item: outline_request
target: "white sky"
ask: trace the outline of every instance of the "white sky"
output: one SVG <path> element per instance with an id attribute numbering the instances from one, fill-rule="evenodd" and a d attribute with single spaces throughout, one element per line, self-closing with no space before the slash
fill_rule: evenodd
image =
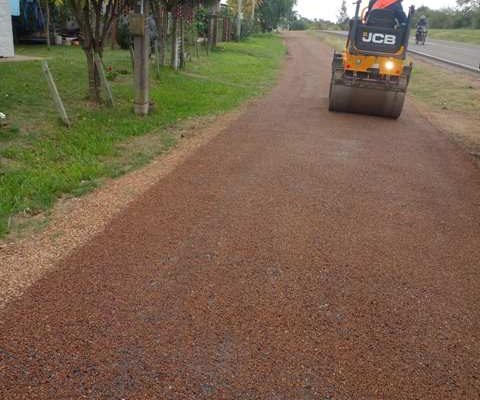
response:
<path id="1" fill-rule="evenodd" d="M 334 21 L 336 21 L 342 0 L 298 0 L 296 9 L 299 13 L 301 15 L 307 18 L 312 19 L 319 18 Z M 456 0 L 403 0 L 404 10 L 408 10 L 408 7 L 413 4 L 418 8 L 423 5 L 433 8 L 452 7 L 456 5 Z M 355 0 L 347 0 L 347 4 L 349 7 L 349 12 L 350 18 L 354 13 L 355 7 L 353 4 Z M 366 6 L 368 4 L 368 0 L 363 0 L 363 4 Z"/>

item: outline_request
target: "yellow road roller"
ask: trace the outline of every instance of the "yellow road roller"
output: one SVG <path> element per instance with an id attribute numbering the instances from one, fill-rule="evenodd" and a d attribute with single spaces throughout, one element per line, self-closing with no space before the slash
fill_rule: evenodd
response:
<path id="1" fill-rule="evenodd" d="M 346 46 L 342 54 L 335 52 L 332 67 L 332 74 L 329 99 L 329 111 L 357 113 L 382 116 L 396 119 L 401 115 L 412 70 L 412 64 L 406 61 L 411 26 L 415 10 L 410 8 L 407 23 L 401 25 L 396 21 L 393 11 L 386 9 L 361 10 L 362 0 L 357 0 L 355 17 L 351 21 Z"/>

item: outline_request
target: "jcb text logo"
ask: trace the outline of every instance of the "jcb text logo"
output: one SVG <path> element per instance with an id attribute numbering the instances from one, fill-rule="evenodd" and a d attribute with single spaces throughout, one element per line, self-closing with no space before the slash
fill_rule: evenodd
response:
<path id="1" fill-rule="evenodd" d="M 395 45 L 396 43 L 396 35 L 378 33 L 374 33 L 364 32 L 362 37 L 362 41 L 368 43 L 382 44 L 391 45 Z"/>

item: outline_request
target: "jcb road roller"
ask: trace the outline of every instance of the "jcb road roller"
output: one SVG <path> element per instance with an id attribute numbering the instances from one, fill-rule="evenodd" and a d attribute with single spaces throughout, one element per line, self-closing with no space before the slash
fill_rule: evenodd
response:
<path id="1" fill-rule="evenodd" d="M 362 0 L 357 0 L 355 17 L 351 21 L 346 46 L 342 54 L 335 52 L 332 67 L 332 75 L 329 99 L 329 111 L 357 113 L 382 116 L 396 119 L 401 115 L 412 70 L 412 64 L 406 62 L 408 45 L 412 21 L 415 10 L 410 8 L 407 23 L 400 25 L 395 18 L 393 11 L 386 9 L 361 10 Z"/>

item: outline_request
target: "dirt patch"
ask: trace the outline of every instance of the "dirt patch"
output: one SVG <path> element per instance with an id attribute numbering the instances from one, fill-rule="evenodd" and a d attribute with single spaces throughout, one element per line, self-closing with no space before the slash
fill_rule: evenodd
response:
<path id="1" fill-rule="evenodd" d="M 0 56 L 0 63 L 6 63 L 21 62 L 38 61 L 45 60 L 45 58 L 28 56 L 22 55 L 15 55 L 14 57 L 2 58 Z"/>
<path id="2" fill-rule="evenodd" d="M 468 114 L 462 114 L 457 112 L 445 111 L 441 112 L 432 110 L 427 107 L 417 104 L 420 111 L 435 127 L 452 138 L 456 142 L 466 149 L 466 151 L 473 154 L 480 153 L 480 118 L 475 118 Z"/>

